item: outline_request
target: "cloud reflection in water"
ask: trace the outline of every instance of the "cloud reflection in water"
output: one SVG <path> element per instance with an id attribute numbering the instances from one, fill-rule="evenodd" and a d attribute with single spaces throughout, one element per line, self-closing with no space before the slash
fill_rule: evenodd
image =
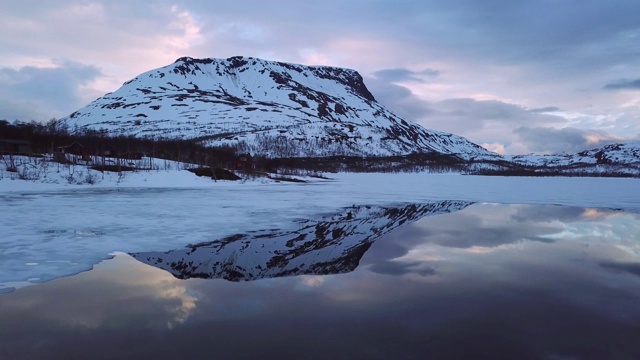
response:
<path id="1" fill-rule="evenodd" d="M 221 280 L 178 280 L 162 270 L 146 266 L 123 254 L 90 272 L 0 296 L 0 349 L 11 358 L 44 358 L 47 353 L 89 358 L 98 352 L 107 356 L 126 358 L 152 357 L 162 359 L 210 356 L 221 358 L 245 357 L 322 359 L 327 357 L 356 359 L 397 358 L 464 358 L 468 357 L 542 359 L 565 358 L 593 359 L 604 358 L 640 358 L 640 281 L 638 277 L 640 220 L 637 215 L 615 211 L 538 206 L 477 204 L 455 213 L 427 217 L 394 230 L 372 244 L 354 271 L 338 275 L 285 277 L 237 283 Z"/>

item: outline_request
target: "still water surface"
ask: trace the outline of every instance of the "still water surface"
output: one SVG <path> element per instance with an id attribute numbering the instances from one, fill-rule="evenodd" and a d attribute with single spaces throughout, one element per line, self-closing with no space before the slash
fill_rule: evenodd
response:
<path id="1" fill-rule="evenodd" d="M 121 253 L 83 273 L 0 295 L 0 359 L 252 359 L 256 358 L 327 359 L 455 359 L 466 358 L 511 359 L 640 359 L 640 215 L 626 212 L 558 206 L 478 204 L 441 202 L 380 208 L 354 207 L 328 218 L 292 224 L 291 229 L 267 229 L 240 236 L 179 249 L 157 249 L 129 254 Z"/>

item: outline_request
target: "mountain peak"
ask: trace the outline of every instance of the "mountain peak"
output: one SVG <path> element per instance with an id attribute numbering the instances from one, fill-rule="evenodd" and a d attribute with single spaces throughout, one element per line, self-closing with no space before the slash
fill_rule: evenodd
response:
<path id="1" fill-rule="evenodd" d="M 328 79 L 336 81 L 352 90 L 354 94 L 362 97 L 372 102 L 376 101 L 374 97 L 366 87 L 362 77 L 357 71 L 352 69 L 329 66 L 320 66 L 318 65 L 310 66 L 284 62 L 273 61 L 250 57 L 240 56 L 235 56 L 224 59 L 214 58 L 205 58 L 201 59 L 189 57 L 182 57 L 177 59 L 174 63 L 174 73 L 186 76 L 187 74 L 196 75 L 197 71 L 204 71 L 201 66 L 212 65 L 217 69 L 217 75 L 222 76 L 225 74 L 232 74 L 246 71 L 251 68 L 259 68 L 263 70 L 268 70 L 270 75 L 277 81 L 283 84 L 293 79 L 290 74 L 294 73 L 301 74 L 306 77 L 317 77 L 323 79 Z"/>

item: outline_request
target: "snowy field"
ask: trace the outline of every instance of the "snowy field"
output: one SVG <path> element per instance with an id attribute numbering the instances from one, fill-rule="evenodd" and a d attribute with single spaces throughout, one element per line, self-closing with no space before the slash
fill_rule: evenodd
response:
<path id="1" fill-rule="evenodd" d="M 43 282 L 87 270 L 115 252 L 166 251 L 189 244 L 214 240 L 224 236 L 251 230 L 291 228 L 297 219 L 308 219 L 352 205 L 384 205 L 442 200 L 457 200 L 514 204 L 553 204 L 583 207 L 613 208 L 640 213 L 640 181 L 636 179 L 586 178 L 515 178 L 466 176 L 454 174 L 327 174 L 331 180 L 315 179 L 308 183 L 283 183 L 259 181 L 231 182 L 199 178 L 189 172 L 176 170 L 127 173 L 123 179 L 108 179 L 92 185 L 72 185 L 64 182 L 48 183 L 3 178 L 0 182 L 0 293 L 33 283 Z"/>

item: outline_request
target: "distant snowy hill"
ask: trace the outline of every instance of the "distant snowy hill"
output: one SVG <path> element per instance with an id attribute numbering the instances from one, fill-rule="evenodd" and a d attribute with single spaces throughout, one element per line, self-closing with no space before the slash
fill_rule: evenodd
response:
<path id="1" fill-rule="evenodd" d="M 273 157 L 322 157 L 339 155 L 352 156 L 391 156 L 418 153 L 441 155 L 453 155 L 462 160 L 500 160 L 500 156 L 456 135 L 426 129 L 412 122 L 400 118 L 378 103 L 366 87 L 360 74 L 353 70 L 322 66 L 305 66 L 246 57 L 234 57 L 226 59 L 196 59 L 185 57 L 170 65 L 144 73 L 127 82 L 117 91 L 107 94 L 61 120 L 72 131 L 94 130 L 112 136 L 123 135 L 141 137 L 179 139 L 196 139 L 209 146 L 234 145 L 241 151 Z"/>
<path id="2" fill-rule="evenodd" d="M 568 166 L 586 164 L 629 164 L 640 163 L 640 142 L 617 144 L 607 145 L 603 147 L 584 151 L 574 154 L 542 155 L 519 155 L 511 157 L 511 160 L 519 164 L 535 166 L 548 166 L 552 167 L 561 166 Z"/>
<path id="3" fill-rule="evenodd" d="M 342 213 L 319 220 L 307 220 L 299 223 L 299 228 L 287 231 L 275 230 L 268 230 L 236 235 L 210 242 L 187 246 L 186 248 L 163 252 L 139 252 L 130 254 L 139 261 L 168 271 L 178 278 L 221 278 L 232 281 L 245 281 L 276 277 L 312 274 L 319 275 L 344 273 L 352 271 L 357 267 L 362 256 L 378 238 L 396 228 L 426 216 L 459 211 L 470 205 L 472 202 L 456 201 L 442 201 L 422 204 L 414 204 L 396 207 L 356 206 L 345 209 Z"/>
<path id="4" fill-rule="evenodd" d="M 613 144 L 598 148 L 584 151 L 574 154 L 538 155 L 521 155 L 505 157 L 505 159 L 523 167 L 537 169 L 566 171 L 581 172 L 589 172 L 595 174 L 607 172 L 622 173 L 640 174 L 640 142 L 630 142 L 632 143 Z"/>

